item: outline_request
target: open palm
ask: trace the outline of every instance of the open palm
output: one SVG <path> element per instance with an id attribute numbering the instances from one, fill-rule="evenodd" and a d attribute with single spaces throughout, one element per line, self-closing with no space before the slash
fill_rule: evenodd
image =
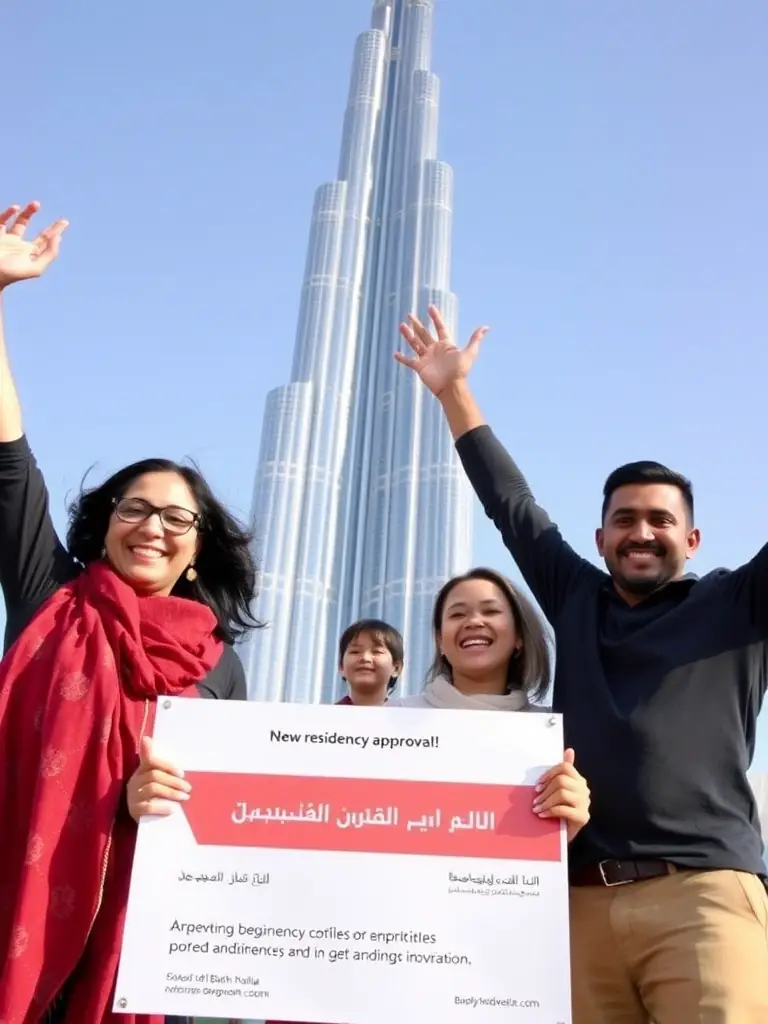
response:
<path id="1" fill-rule="evenodd" d="M 409 315 L 409 323 L 400 325 L 400 332 L 415 354 L 413 358 L 395 352 L 395 359 L 416 372 L 429 390 L 437 397 L 450 384 L 466 378 L 476 358 L 480 343 L 489 328 L 483 327 L 476 329 L 465 348 L 460 349 L 452 341 L 440 313 L 435 306 L 430 306 L 428 311 L 437 336 L 432 336 L 429 329 L 413 314 Z"/>
<path id="2" fill-rule="evenodd" d="M 39 277 L 58 255 L 61 237 L 69 224 L 66 220 L 59 220 L 43 230 L 33 240 L 26 240 L 24 236 L 30 221 L 40 208 L 40 203 L 30 203 L 23 209 L 18 206 L 11 206 L 0 214 L 0 289 L 17 281 Z"/>

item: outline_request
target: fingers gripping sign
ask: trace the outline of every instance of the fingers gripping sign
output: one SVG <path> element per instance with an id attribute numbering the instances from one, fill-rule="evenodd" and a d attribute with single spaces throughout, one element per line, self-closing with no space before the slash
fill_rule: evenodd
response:
<path id="1" fill-rule="evenodd" d="M 487 326 L 476 329 L 466 346 L 461 350 L 454 343 L 438 309 L 431 305 L 428 310 L 435 337 L 415 314 L 409 314 L 407 323 L 400 324 L 400 333 L 415 355 L 410 357 L 398 352 L 394 357 L 400 363 L 417 373 L 425 385 L 437 396 L 450 385 L 467 377 L 479 351 L 480 344 L 488 330 Z"/>
<path id="2" fill-rule="evenodd" d="M 191 791 L 191 786 L 183 777 L 183 772 L 170 762 L 161 758 L 154 752 L 152 738 L 145 735 L 141 740 L 139 765 L 127 785 L 127 801 L 130 814 L 137 822 L 142 816 L 155 815 L 167 815 L 171 813 L 173 804 L 187 800 Z"/>
<path id="3" fill-rule="evenodd" d="M 589 820 L 590 792 L 586 781 L 575 767 L 575 754 L 572 748 L 564 752 L 563 762 L 555 766 L 542 776 L 537 786 L 533 806 L 534 813 L 543 818 L 557 818 L 566 821 L 568 841 L 572 840 Z"/>
<path id="4" fill-rule="evenodd" d="M 30 240 L 25 237 L 28 226 L 40 207 L 40 203 L 34 202 L 23 207 L 12 205 L 0 213 L 0 289 L 18 281 L 40 277 L 58 255 L 62 236 L 68 225 L 67 220 L 57 220 L 40 232 L 37 236 Z"/>

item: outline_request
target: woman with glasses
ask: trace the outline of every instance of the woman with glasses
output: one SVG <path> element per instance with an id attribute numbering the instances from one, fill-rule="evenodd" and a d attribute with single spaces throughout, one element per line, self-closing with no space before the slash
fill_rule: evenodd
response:
<path id="1" fill-rule="evenodd" d="M 245 698 L 244 673 L 232 643 L 257 624 L 249 613 L 256 577 L 247 534 L 218 501 L 198 471 L 163 459 L 147 459 L 120 470 L 99 486 L 83 491 L 71 507 L 65 545 L 58 539 L 51 520 L 45 484 L 23 432 L 20 408 L 5 349 L 0 308 L 0 579 L 7 611 L 5 655 L 0 665 L 0 1020 L 99 1024 L 109 1019 L 137 827 L 127 810 L 126 785 L 133 774 L 140 779 L 139 750 L 148 751 L 156 700 L 161 695 L 230 699 Z M 7 285 L 40 276 L 56 257 L 66 222 L 58 221 L 30 242 L 23 236 L 39 205 L 0 212 L 0 301 Z M 160 1024 L 162 1017 L 141 1017 L 142 1024 Z"/>

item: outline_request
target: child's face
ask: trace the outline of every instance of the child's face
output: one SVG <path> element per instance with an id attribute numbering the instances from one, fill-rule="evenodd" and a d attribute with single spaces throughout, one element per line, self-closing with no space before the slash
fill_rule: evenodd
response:
<path id="1" fill-rule="evenodd" d="M 369 699 L 375 695 L 380 694 L 382 704 L 386 700 L 387 686 L 391 678 L 399 673 L 399 666 L 395 665 L 391 653 L 381 638 L 364 630 L 352 639 L 345 651 L 340 666 L 341 673 L 348 683 L 352 696 L 358 695 Z"/>

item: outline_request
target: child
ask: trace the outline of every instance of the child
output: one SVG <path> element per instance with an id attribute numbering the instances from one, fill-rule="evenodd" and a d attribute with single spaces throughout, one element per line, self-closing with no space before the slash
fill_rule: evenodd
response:
<path id="1" fill-rule="evenodd" d="M 336 703 L 363 706 L 374 706 L 384 704 L 392 692 L 403 669 L 404 653 L 402 636 L 394 627 L 383 621 L 375 619 L 362 619 L 345 628 L 339 642 L 339 670 L 348 687 L 348 694 Z"/>

